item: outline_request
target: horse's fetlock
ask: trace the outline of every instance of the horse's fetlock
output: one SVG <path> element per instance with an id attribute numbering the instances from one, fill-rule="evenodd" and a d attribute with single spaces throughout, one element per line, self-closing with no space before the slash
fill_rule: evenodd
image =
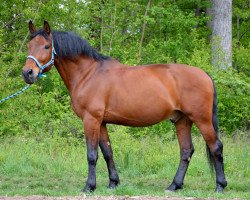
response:
<path id="1" fill-rule="evenodd" d="M 175 184 L 177 189 L 181 189 L 183 185 L 183 181 L 175 180 L 172 182 Z"/>
<path id="2" fill-rule="evenodd" d="M 85 187 L 85 192 L 94 192 L 95 188 L 96 190 L 96 185 L 89 185 Z"/>
<path id="3" fill-rule="evenodd" d="M 176 185 L 176 189 L 182 189 L 183 187 L 183 183 L 175 183 Z"/>
<path id="4" fill-rule="evenodd" d="M 227 185 L 227 181 L 223 178 L 222 179 L 218 179 L 217 178 L 216 183 L 222 185 L 224 187 L 228 186 Z"/>
<path id="5" fill-rule="evenodd" d="M 110 182 L 115 183 L 113 184 L 117 185 L 121 182 L 120 181 L 118 177 L 114 178 L 110 178 Z"/>

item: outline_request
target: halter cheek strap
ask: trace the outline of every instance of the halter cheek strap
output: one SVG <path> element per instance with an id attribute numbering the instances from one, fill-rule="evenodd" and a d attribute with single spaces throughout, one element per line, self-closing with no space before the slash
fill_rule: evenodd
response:
<path id="1" fill-rule="evenodd" d="M 41 64 L 35 57 L 31 55 L 27 56 L 27 59 L 32 59 L 40 69 L 40 71 L 38 75 L 38 77 L 45 76 L 43 73 L 43 70 L 51 65 L 55 64 L 54 63 L 54 58 L 56 54 L 56 52 L 54 47 L 53 38 L 52 41 L 52 50 L 50 62 L 49 60 L 46 64 L 42 65 Z"/>

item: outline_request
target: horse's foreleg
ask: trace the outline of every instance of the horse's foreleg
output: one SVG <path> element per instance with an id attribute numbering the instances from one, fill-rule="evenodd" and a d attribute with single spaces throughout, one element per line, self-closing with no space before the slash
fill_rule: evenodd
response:
<path id="1" fill-rule="evenodd" d="M 103 154 L 105 161 L 106 161 L 109 174 L 109 188 L 114 188 L 119 184 L 119 180 L 118 173 L 117 173 L 113 159 L 113 154 L 109 138 L 107 130 L 106 125 L 102 125 L 101 128 L 101 132 L 99 141 L 99 145 Z"/>
<path id="2" fill-rule="evenodd" d="M 96 186 L 96 164 L 98 157 L 98 147 L 100 132 L 100 125 L 99 121 L 92 116 L 86 114 L 86 115 L 84 118 L 84 128 L 86 140 L 87 148 L 88 171 L 88 178 L 86 184 L 86 185 L 82 191 L 85 192 L 91 192 L 95 190 Z"/>
<path id="3" fill-rule="evenodd" d="M 178 189 L 181 189 L 183 185 L 183 182 L 189 163 L 192 155 L 194 151 L 194 148 L 192 142 L 191 136 L 191 132 L 192 122 L 188 117 L 185 116 L 179 120 L 175 123 L 180 150 L 180 161 L 179 166 L 173 181 L 166 191 L 174 191 Z"/>

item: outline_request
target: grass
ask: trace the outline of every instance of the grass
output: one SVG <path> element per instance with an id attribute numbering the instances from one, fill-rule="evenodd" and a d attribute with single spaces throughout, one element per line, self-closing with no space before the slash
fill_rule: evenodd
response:
<path id="1" fill-rule="evenodd" d="M 123 127 L 115 127 L 115 133 L 110 133 L 114 154 L 115 160 L 120 177 L 121 183 L 117 189 L 113 190 L 107 189 L 108 181 L 108 175 L 105 163 L 100 151 L 97 167 L 97 189 L 92 195 L 138 195 L 196 197 L 201 198 L 205 197 L 222 198 L 234 198 L 249 199 L 250 195 L 250 159 L 249 142 L 248 138 L 240 139 L 223 138 L 224 148 L 225 171 L 228 182 L 228 186 L 223 194 L 214 194 L 215 178 L 211 176 L 205 154 L 205 144 L 200 136 L 193 137 L 194 145 L 196 150 L 191 161 L 185 180 L 184 189 L 175 193 L 164 194 L 164 190 L 171 182 L 177 169 L 179 160 L 179 149 L 177 140 L 170 140 L 168 137 L 138 138 L 137 139 L 126 133 L 127 129 Z M 63 138 L 58 136 L 41 138 L 37 136 L 33 138 L 22 137 L 0 138 L 0 196 L 7 196 L 19 195 L 23 196 L 34 195 L 62 196 L 67 195 L 80 195 L 80 191 L 84 186 L 87 175 L 87 164 L 86 157 L 85 142 L 74 138 Z"/>

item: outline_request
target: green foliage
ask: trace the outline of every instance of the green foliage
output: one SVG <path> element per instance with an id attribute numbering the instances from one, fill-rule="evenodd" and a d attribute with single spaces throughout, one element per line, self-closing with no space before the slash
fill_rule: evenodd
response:
<path id="1" fill-rule="evenodd" d="M 235 69 L 239 72 L 243 72 L 246 76 L 250 77 L 250 59 L 248 59 L 248 55 L 250 54 L 250 41 L 249 44 L 245 46 L 242 45 L 236 48 L 235 49 L 233 56 L 234 57 L 234 61 Z"/>
<path id="2" fill-rule="evenodd" d="M 234 0 L 233 3 L 233 36 L 239 40 L 238 42 L 242 45 L 245 46 L 245 45 L 249 45 L 249 35 L 250 17 L 250 9 L 249 2 L 244 0 Z M 237 25 L 237 17 L 239 21 L 238 26 Z M 238 33 L 239 37 L 238 39 L 237 35 Z"/>
<path id="3" fill-rule="evenodd" d="M 249 91 L 250 85 L 249 78 L 244 74 L 239 74 L 232 71 L 222 72 L 224 71 L 219 71 L 212 75 L 213 76 L 217 85 L 217 91 L 220 95 L 219 96 L 219 100 L 218 104 L 219 110 L 219 122 L 221 130 L 222 131 L 227 134 L 230 134 L 230 130 L 245 129 L 249 130 L 250 126 L 249 109 L 250 102 L 249 95 Z M 227 124 L 227 127 L 223 126 L 223 124 Z"/>
<path id="4" fill-rule="evenodd" d="M 43 19 L 48 20 L 52 29 L 75 31 L 90 42 L 96 49 L 119 60 L 125 64 L 131 65 L 157 63 L 168 63 L 172 62 L 185 63 L 202 68 L 214 78 L 218 92 L 220 129 L 226 134 L 231 134 L 240 129 L 249 129 L 249 72 L 249 65 L 250 45 L 245 32 L 249 26 L 249 8 L 245 1 L 240 0 L 234 1 L 233 26 L 234 24 L 234 42 L 233 61 L 235 70 L 221 71 L 211 66 L 210 44 L 208 40 L 210 32 L 206 25 L 208 19 L 205 14 L 206 8 L 210 6 L 210 1 L 193 0 L 189 1 L 180 0 L 176 1 L 153 1 L 146 17 L 145 14 L 147 1 L 120 1 L 106 0 L 98 2 L 94 1 L 80 1 L 48 0 L 39 2 L 34 0 L 23 1 L 11 0 L 3 0 L 0 5 L 0 92 L 0 99 L 21 89 L 24 85 L 21 75 L 21 71 L 26 59 L 26 45 L 29 38 L 25 39 L 28 31 L 27 22 L 31 19 L 35 19 L 37 25 L 41 26 Z M 73 113 L 70 107 L 70 100 L 67 90 L 55 69 L 49 72 L 48 77 L 39 81 L 23 94 L 16 98 L 0 104 L 0 136 L 17 135 L 39 135 L 44 134 L 59 135 L 71 138 L 76 137 L 82 137 L 82 123 Z M 170 123 L 164 122 L 152 127 L 146 128 L 128 128 L 128 131 L 137 137 L 152 135 L 164 136 L 167 131 L 171 131 L 170 140 L 175 136 L 173 127 Z M 143 39 L 141 60 L 139 58 L 139 44 L 142 38 L 142 25 L 146 22 L 145 34 Z M 240 44 L 237 40 L 237 34 L 236 19 L 240 15 Z M 198 9 L 200 14 L 194 13 Z"/>

